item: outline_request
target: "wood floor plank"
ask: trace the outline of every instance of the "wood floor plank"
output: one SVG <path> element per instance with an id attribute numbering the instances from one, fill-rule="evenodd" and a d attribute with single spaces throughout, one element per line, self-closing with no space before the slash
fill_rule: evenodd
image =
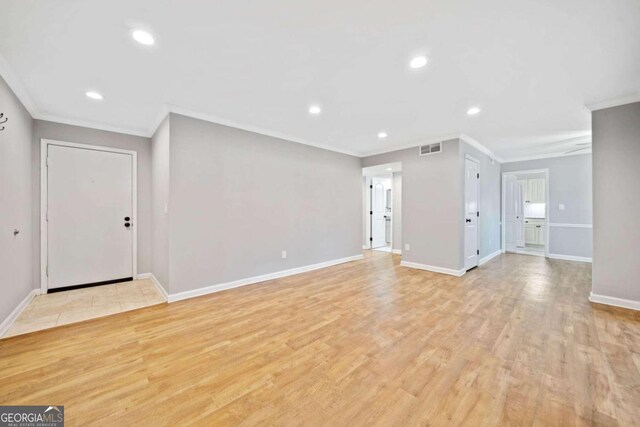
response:
<path id="1" fill-rule="evenodd" d="M 640 315 L 587 302 L 592 274 L 589 264 L 505 254 L 459 278 L 399 266 L 399 256 L 373 251 L 359 261 L 188 300 L 156 306 L 30 334 L 0 340 L 0 405 L 64 404 L 68 425 L 394 425 L 640 425 Z"/>

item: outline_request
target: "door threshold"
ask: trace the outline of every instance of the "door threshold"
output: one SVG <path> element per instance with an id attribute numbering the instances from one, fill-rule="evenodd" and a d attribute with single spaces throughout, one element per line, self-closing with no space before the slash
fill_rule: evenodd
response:
<path id="1" fill-rule="evenodd" d="M 133 277 L 127 277 L 123 278 L 105 281 L 85 284 L 75 285 L 50 289 L 47 290 L 47 293 L 53 293 L 66 291 L 85 288 L 92 287 L 107 285 L 124 282 L 133 281 Z"/>

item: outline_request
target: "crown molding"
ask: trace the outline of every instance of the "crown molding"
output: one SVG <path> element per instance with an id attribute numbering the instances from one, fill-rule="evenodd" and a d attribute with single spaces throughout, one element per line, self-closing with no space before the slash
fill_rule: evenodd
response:
<path id="1" fill-rule="evenodd" d="M 400 145 L 396 145 L 391 147 L 370 151 L 361 152 L 358 156 L 362 158 L 367 157 L 398 151 L 417 147 L 421 145 L 430 144 L 460 138 L 460 134 L 451 134 L 443 136 L 431 138 L 410 143 Z"/>
<path id="2" fill-rule="evenodd" d="M 22 81 L 12 71 L 8 63 L 1 52 L 0 54 L 0 75 L 22 104 L 32 117 L 36 116 L 37 110 L 32 99 L 29 95 Z"/>
<path id="3" fill-rule="evenodd" d="M 586 104 L 585 107 L 592 112 L 604 109 L 620 106 L 637 102 L 640 102 L 640 93 L 625 97 L 607 100 L 601 101 L 596 103 Z"/>
<path id="4" fill-rule="evenodd" d="M 361 157 L 358 153 L 348 150 L 339 149 L 300 138 L 276 131 L 274 131 L 256 126 L 238 122 L 213 115 L 199 112 L 170 104 L 165 104 L 160 111 L 154 124 L 152 135 L 165 118 L 167 114 L 172 113 L 204 121 L 247 131 L 291 142 L 297 143 L 313 147 L 356 157 Z"/>
<path id="5" fill-rule="evenodd" d="M 388 148 L 361 153 L 359 157 L 368 157 L 417 147 L 421 145 L 447 141 L 447 140 L 458 139 L 470 145 L 489 157 L 501 163 L 505 162 L 500 157 L 496 156 L 494 152 L 479 142 L 468 135 L 463 133 L 458 134 L 451 134 L 439 137 L 414 142 L 409 144 L 405 144 Z"/>
<path id="6" fill-rule="evenodd" d="M 478 141 L 466 134 L 460 134 L 460 139 L 473 147 L 477 149 L 486 155 L 502 164 L 504 161 L 501 157 L 496 156 L 494 152 L 482 144 Z"/>
<path id="7" fill-rule="evenodd" d="M 545 154 L 529 156 L 517 158 L 509 159 L 505 159 L 503 163 L 511 163 L 525 161 L 535 160 L 539 160 L 551 158 L 564 157 L 568 157 L 572 156 L 592 154 L 591 149 L 585 150 L 581 152 L 577 152 L 568 154 L 561 153 Z"/>
<path id="8" fill-rule="evenodd" d="M 150 136 L 147 131 L 137 130 L 127 128 L 123 128 L 100 123 L 76 119 L 72 119 L 44 113 L 38 113 L 32 116 L 34 119 L 81 127 L 129 135 L 149 138 Z"/>

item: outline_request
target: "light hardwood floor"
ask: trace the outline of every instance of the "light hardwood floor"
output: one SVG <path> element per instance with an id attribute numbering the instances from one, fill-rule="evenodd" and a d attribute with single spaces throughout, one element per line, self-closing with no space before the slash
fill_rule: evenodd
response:
<path id="1" fill-rule="evenodd" d="M 640 317 L 634 313 L 593 306 L 586 300 L 590 289 L 590 265 L 521 255 L 503 255 L 459 278 L 400 267 L 398 256 L 373 251 L 360 261 L 189 300 L 147 308 L 0 341 L 0 404 L 64 404 L 69 425 L 462 425 L 640 425 Z"/>

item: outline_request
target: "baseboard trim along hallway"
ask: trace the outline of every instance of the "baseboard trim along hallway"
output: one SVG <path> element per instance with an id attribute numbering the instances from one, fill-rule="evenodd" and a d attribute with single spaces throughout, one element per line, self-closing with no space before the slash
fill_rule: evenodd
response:
<path id="1" fill-rule="evenodd" d="M 637 301 L 602 295 L 594 294 L 592 291 L 588 299 L 593 303 L 601 304 L 633 310 L 640 311 L 640 301 Z"/>
<path id="2" fill-rule="evenodd" d="M 591 263 L 592 262 L 592 258 L 576 256 L 569 255 L 555 254 L 550 254 L 552 253 L 548 254 L 548 258 L 553 259 L 572 261 L 583 262 Z"/>
<path id="3" fill-rule="evenodd" d="M 460 277 L 466 273 L 466 270 L 462 269 L 463 270 L 457 270 L 446 268 L 428 265 L 406 261 L 401 261 L 400 265 L 406 267 L 424 270 L 439 273 Z"/>
<path id="4" fill-rule="evenodd" d="M 282 271 L 238 280 L 206 287 L 168 295 L 168 302 L 170 303 L 200 296 L 235 288 L 275 279 L 281 278 L 320 269 L 349 262 L 363 259 L 363 254 L 352 256 L 305 266 Z"/>
<path id="5" fill-rule="evenodd" d="M 158 290 L 162 295 L 164 297 L 165 301 L 168 301 L 168 293 L 159 281 L 153 274 L 154 273 L 143 273 L 137 275 L 137 279 L 150 279 L 151 281 Z"/>
<path id="6" fill-rule="evenodd" d="M 28 305 L 34 297 L 41 293 L 40 289 L 34 289 L 30 291 L 30 292 L 2 322 L 0 325 L 0 338 L 4 336 L 4 335 L 14 322 Z"/>
<path id="7" fill-rule="evenodd" d="M 494 252 L 479 260 L 479 266 L 481 266 L 484 264 L 485 264 L 494 258 L 502 254 L 502 250 L 500 249 L 499 249 Z"/>

